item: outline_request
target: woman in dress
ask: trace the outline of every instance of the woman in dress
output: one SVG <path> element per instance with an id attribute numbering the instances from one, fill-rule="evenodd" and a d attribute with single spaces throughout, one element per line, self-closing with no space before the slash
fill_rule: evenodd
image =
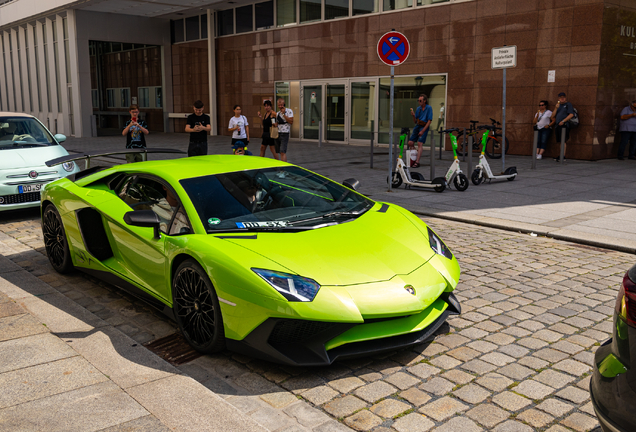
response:
<path id="1" fill-rule="evenodd" d="M 263 116 L 259 110 L 258 115 L 262 120 L 263 129 L 262 138 L 262 143 L 260 151 L 260 156 L 265 157 L 266 150 L 268 146 L 274 158 L 277 160 L 280 158 L 275 149 L 275 141 L 270 135 L 270 127 L 277 127 L 276 120 L 276 115 L 273 110 L 273 106 L 270 100 L 264 100 L 265 112 Z"/>

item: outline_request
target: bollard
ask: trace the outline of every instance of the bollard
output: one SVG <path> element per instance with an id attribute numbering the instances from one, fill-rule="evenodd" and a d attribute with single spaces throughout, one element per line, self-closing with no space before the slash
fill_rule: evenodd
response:
<path id="1" fill-rule="evenodd" d="M 463 134 L 462 149 L 463 147 L 462 161 L 464 162 L 466 161 L 466 157 L 467 151 L 466 146 L 467 142 L 466 137 L 466 128 L 462 128 L 463 130 Z M 471 147 L 471 151 L 472 153 L 472 149 Z"/>
<path id="2" fill-rule="evenodd" d="M 531 169 L 536 169 L 536 160 L 537 160 L 536 156 L 538 144 L 538 139 L 539 131 L 535 129 L 534 134 L 533 141 L 532 158 Z"/>
<path id="3" fill-rule="evenodd" d="M 439 160 L 442 160 L 443 144 L 443 135 L 444 134 L 440 133 L 439 138 L 440 143 L 440 147 Z M 432 137 L 432 143 L 434 143 L 434 134 Z"/>
<path id="4" fill-rule="evenodd" d="M 374 132 L 373 121 L 371 121 L 370 143 L 370 169 L 373 169 L 374 146 Z"/>
<path id="5" fill-rule="evenodd" d="M 393 150 L 394 148 L 393 154 L 397 156 L 395 157 L 394 158 L 392 168 L 394 172 L 397 168 L 397 158 L 399 158 L 398 144 L 399 140 L 399 134 L 398 134 L 394 132 L 393 134 L 394 138 L 393 143 Z M 409 162 L 410 164 L 410 161 L 406 161 Z"/>
<path id="6" fill-rule="evenodd" d="M 321 147 L 322 141 L 322 121 L 319 121 L 318 141 L 319 147 Z"/>
<path id="7" fill-rule="evenodd" d="M 473 137 L 472 135 L 468 137 L 467 144 L 467 148 L 469 149 L 468 154 L 468 165 L 467 174 L 469 178 L 472 176 L 472 157 L 473 153 L 472 149 L 473 141 Z"/>
<path id="8" fill-rule="evenodd" d="M 561 141 L 560 152 L 560 157 L 559 162 L 563 163 L 564 159 L 565 146 L 566 132 L 566 126 L 562 127 Z"/>
<path id="9" fill-rule="evenodd" d="M 435 175 L 435 160 L 434 162 L 435 147 L 433 142 L 431 142 L 430 147 L 430 178 L 431 182 L 434 179 Z"/>

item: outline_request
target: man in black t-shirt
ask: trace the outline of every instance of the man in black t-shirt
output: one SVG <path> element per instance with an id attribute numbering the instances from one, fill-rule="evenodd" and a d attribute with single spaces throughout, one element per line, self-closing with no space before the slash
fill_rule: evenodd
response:
<path id="1" fill-rule="evenodd" d="M 204 105 L 202 101 L 198 100 L 193 103 L 193 109 L 194 113 L 188 116 L 185 131 L 186 132 L 190 133 L 190 141 L 188 151 L 188 156 L 207 155 L 208 148 L 207 141 L 207 137 L 211 129 L 210 117 L 204 113 L 203 115 Z"/>
<path id="2" fill-rule="evenodd" d="M 147 123 L 139 119 L 139 106 L 134 104 L 130 106 L 129 110 L 131 117 L 127 122 L 122 132 L 122 135 L 126 136 L 126 149 L 146 148 L 145 135 L 149 134 Z M 128 163 L 139 162 L 143 160 L 141 153 L 132 153 L 125 155 Z"/>

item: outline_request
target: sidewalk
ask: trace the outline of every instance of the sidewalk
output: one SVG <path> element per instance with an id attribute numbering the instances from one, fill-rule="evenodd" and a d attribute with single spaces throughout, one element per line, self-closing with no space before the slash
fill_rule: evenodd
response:
<path id="1" fill-rule="evenodd" d="M 495 181 L 477 186 L 471 184 L 464 193 L 448 189 L 442 193 L 426 190 L 400 188 L 387 193 L 388 159 L 388 148 L 375 148 L 374 169 L 369 168 L 369 146 L 322 144 L 292 141 L 289 147 L 288 160 L 338 181 L 353 177 L 360 181 L 360 192 L 376 200 L 397 203 L 418 214 L 443 218 L 521 232 L 529 233 L 632 253 L 636 253 L 636 161 L 615 159 L 592 162 L 569 160 L 562 165 L 551 159 L 537 160 L 537 170 L 531 170 L 531 158 L 527 156 L 506 156 L 506 167 L 516 166 L 520 175 L 513 181 Z M 104 151 L 123 148 L 122 137 L 70 138 L 63 145 L 70 151 Z M 187 150 L 187 134 L 159 134 L 149 136 L 150 147 Z M 230 154 L 229 137 L 210 137 L 209 154 Z M 443 176 L 452 162 L 452 152 L 444 152 L 442 161 L 435 152 L 436 176 Z M 429 177 L 428 155 L 425 151 L 421 159 L 422 167 L 416 170 Z M 493 172 L 501 172 L 501 160 L 489 160 Z M 123 155 L 103 160 L 108 163 L 122 163 Z M 260 153 L 260 138 L 249 149 L 256 154 Z M 172 157 L 152 154 L 151 158 Z M 473 158 L 473 167 L 477 162 L 477 153 Z M 462 169 L 467 170 L 467 163 L 462 163 Z"/>

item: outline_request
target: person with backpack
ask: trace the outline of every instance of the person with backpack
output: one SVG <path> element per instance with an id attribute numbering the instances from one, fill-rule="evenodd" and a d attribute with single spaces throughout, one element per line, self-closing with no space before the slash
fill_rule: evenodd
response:
<path id="1" fill-rule="evenodd" d="M 230 119 L 228 129 L 229 132 L 232 132 L 232 140 L 231 145 L 234 146 L 236 142 L 241 141 L 245 142 L 249 145 L 249 125 L 246 117 L 242 114 L 242 110 L 240 105 L 235 105 L 233 109 L 235 115 Z"/>
<path id="2" fill-rule="evenodd" d="M 568 103 L 565 92 L 560 92 L 558 95 L 558 101 L 555 106 L 555 109 L 552 114 L 550 126 L 556 125 L 555 134 L 557 145 L 560 146 L 562 135 L 562 131 L 565 130 L 564 161 L 565 163 L 565 151 L 569 138 L 571 125 L 570 121 L 575 115 L 575 111 L 571 103 Z M 556 156 L 555 161 L 560 162 L 560 156 Z M 578 116 L 577 118 L 577 125 L 578 123 Z"/>
<path id="3" fill-rule="evenodd" d="M 624 153 L 628 143 L 630 144 L 629 146 L 628 159 L 632 160 L 636 160 L 636 100 L 633 100 L 630 105 L 624 108 L 620 114 L 620 131 L 621 139 L 618 151 L 618 160 L 624 160 Z"/>

